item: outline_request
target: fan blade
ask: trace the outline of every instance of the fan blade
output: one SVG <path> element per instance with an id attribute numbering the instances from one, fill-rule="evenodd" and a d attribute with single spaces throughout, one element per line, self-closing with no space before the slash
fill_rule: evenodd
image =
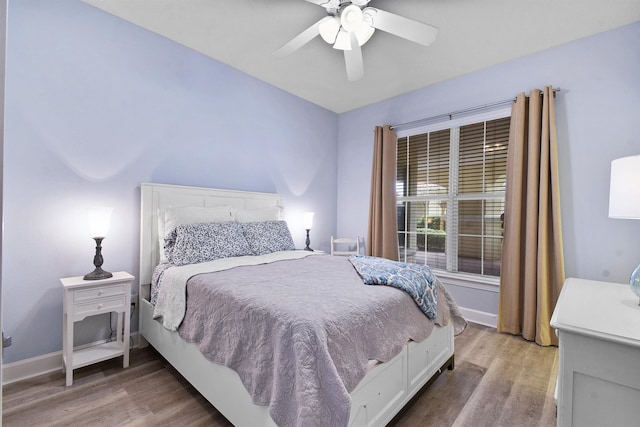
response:
<path id="1" fill-rule="evenodd" d="M 273 53 L 274 56 L 280 58 L 284 57 L 292 53 L 300 48 L 309 42 L 320 34 L 319 27 L 320 29 L 320 25 L 329 20 L 333 20 L 334 18 L 330 16 L 327 16 L 311 26 L 280 48 Z"/>
<path id="2" fill-rule="evenodd" d="M 403 38 L 425 46 L 427 46 L 434 42 L 437 36 L 438 28 L 430 25 L 426 24 L 375 8 L 370 7 L 364 9 L 363 12 L 367 18 L 371 19 L 371 25 L 375 28 Z"/>
<path id="3" fill-rule="evenodd" d="M 361 79 L 364 75 L 364 68 L 361 48 L 356 37 L 355 33 L 351 32 L 349 33 L 351 48 L 350 50 L 344 50 L 345 61 L 346 65 L 348 80 L 351 81 L 355 81 Z"/>

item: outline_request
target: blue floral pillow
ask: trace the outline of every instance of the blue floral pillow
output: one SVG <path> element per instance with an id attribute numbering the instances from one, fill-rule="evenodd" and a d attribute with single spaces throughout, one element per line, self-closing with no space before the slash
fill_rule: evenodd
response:
<path id="1" fill-rule="evenodd" d="M 241 223 L 242 230 L 253 254 L 258 255 L 266 254 L 279 251 L 294 250 L 295 246 L 286 222 L 284 221 L 264 221 L 260 222 Z"/>
<path id="2" fill-rule="evenodd" d="M 165 251 L 169 262 L 178 266 L 182 265 L 199 263 L 222 258 L 249 255 L 253 254 L 239 224 L 233 221 L 228 222 L 187 224 L 176 227 L 165 239 Z"/>

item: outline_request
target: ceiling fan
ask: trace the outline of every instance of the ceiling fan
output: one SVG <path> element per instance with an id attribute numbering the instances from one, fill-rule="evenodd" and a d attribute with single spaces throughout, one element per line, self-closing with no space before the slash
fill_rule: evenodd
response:
<path id="1" fill-rule="evenodd" d="M 438 31 L 436 27 L 372 7 L 368 7 L 369 0 L 304 0 L 325 7 L 328 15 L 320 20 L 304 31 L 273 53 L 274 57 L 284 57 L 299 49 L 319 35 L 336 49 L 344 51 L 348 80 L 353 81 L 358 80 L 364 76 L 364 68 L 361 48 L 371 37 L 376 29 L 386 32 L 425 46 L 430 45 L 436 38 Z"/>

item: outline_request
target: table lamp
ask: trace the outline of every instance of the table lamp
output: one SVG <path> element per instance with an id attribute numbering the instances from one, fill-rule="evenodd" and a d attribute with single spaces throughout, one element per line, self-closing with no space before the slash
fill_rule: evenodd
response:
<path id="1" fill-rule="evenodd" d="M 636 155 L 612 160 L 611 165 L 610 195 L 609 206 L 609 218 L 636 219 L 640 219 L 640 155 Z M 640 299 L 640 265 L 638 265 L 632 273 L 630 277 L 630 283 L 631 289 Z"/>
<path id="2" fill-rule="evenodd" d="M 96 241 L 96 249 L 93 262 L 95 267 L 94 271 L 85 275 L 83 280 L 98 280 L 112 277 L 112 273 L 103 270 L 101 267 L 103 263 L 103 258 L 101 252 L 102 247 L 101 243 L 108 233 L 109 229 L 110 219 L 113 208 L 109 207 L 100 207 L 96 208 L 89 208 L 87 214 L 88 214 L 89 230 L 90 236 Z"/>
<path id="3" fill-rule="evenodd" d="M 313 212 L 305 212 L 303 215 L 303 225 L 306 231 L 306 247 L 303 249 L 308 251 L 312 251 L 314 250 L 310 248 L 310 240 L 309 233 L 312 226 L 314 214 L 316 214 Z"/>

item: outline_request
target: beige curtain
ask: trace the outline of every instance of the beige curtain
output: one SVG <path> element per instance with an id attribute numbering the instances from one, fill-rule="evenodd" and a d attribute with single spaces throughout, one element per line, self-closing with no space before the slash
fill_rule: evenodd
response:
<path id="1" fill-rule="evenodd" d="M 558 341 L 549 323 L 565 277 L 561 228 L 556 129 L 553 88 L 547 87 L 543 92 L 534 89 L 527 98 L 523 92 L 517 97 L 512 109 L 507 165 L 507 178 L 504 232 L 498 318 L 498 331 L 521 335 L 526 339 L 542 345 L 557 345 Z"/>
<path id="2" fill-rule="evenodd" d="M 396 168 L 397 138 L 394 130 L 389 125 L 381 127 L 376 125 L 375 129 L 370 201 L 369 220 L 366 255 L 380 257 L 398 261 L 398 248 L 396 194 L 395 190 L 396 174 Z"/>

